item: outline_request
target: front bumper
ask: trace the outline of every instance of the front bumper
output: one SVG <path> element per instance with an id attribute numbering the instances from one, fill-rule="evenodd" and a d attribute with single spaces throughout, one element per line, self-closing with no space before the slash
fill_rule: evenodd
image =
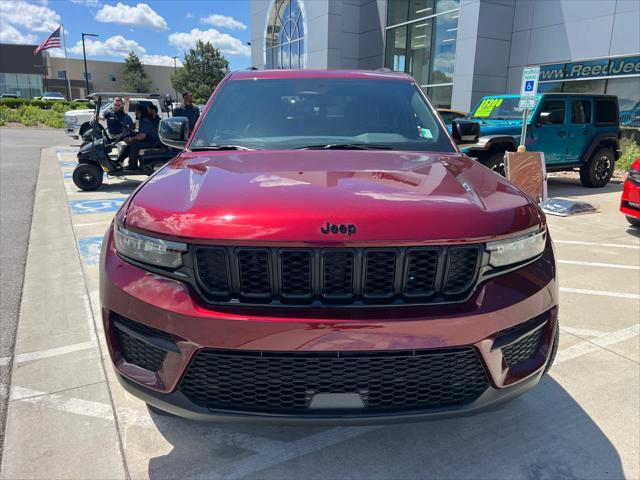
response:
<path id="1" fill-rule="evenodd" d="M 367 308 L 285 309 L 260 309 L 220 307 L 215 311 L 205 307 L 184 283 L 144 271 L 122 260 L 115 252 L 112 235 L 108 232 L 102 254 L 101 283 L 102 315 L 110 353 L 115 369 L 124 388 L 147 403 L 180 416 L 203 420 L 235 420 L 300 423 L 387 423 L 472 414 L 498 405 L 519 395 L 536 384 L 548 362 L 557 326 L 557 290 L 553 253 L 550 240 L 544 255 L 534 262 L 516 271 L 484 281 L 467 302 L 459 304 L 371 309 Z M 438 351 L 459 347 L 472 348 L 479 358 L 487 380 L 487 388 L 472 401 L 459 405 L 419 410 L 375 411 L 342 409 L 309 413 L 211 409 L 197 404 L 183 393 L 180 385 L 197 354 L 208 348 L 236 352 L 289 352 L 315 354 L 319 352 L 377 352 Z M 124 317 L 157 332 L 165 332 L 171 340 L 160 366 L 154 371 L 126 361 L 119 340 L 115 318 Z M 496 341 L 501 333 L 542 315 L 546 315 L 537 351 L 524 363 L 510 367 Z"/>
<path id="2" fill-rule="evenodd" d="M 65 133 L 69 136 L 75 139 L 79 138 L 80 134 L 80 126 L 67 124 L 65 127 Z"/>

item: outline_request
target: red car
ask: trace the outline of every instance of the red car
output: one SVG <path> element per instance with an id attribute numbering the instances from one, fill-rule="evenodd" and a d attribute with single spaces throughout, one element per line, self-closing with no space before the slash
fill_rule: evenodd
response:
<path id="1" fill-rule="evenodd" d="M 637 158 L 631 166 L 628 175 L 624 184 L 624 188 L 621 200 L 620 211 L 625 214 L 628 221 L 634 227 L 640 228 L 640 158 Z"/>
<path id="2" fill-rule="evenodd" d="M 192 134 L 185 118 L 164 119 L 159 132 L 164 143 L 185 148 L 178 157 L 151 177 L 122 206 L 104 240 L 101 262 L 101 300 L 104 325 L 112 361 L 122 386 L 149 404 L 151 410 L 199 419 L 333 423 L 385 423 L 474 413 L 509 400 L 534 386 L 551 365 L 558 343 L 558 291 L 554 253 L 543 213 L 527 196 L 500 176 L 460 153 L 434 108 L 410 76 L 376 71 L 304 71 L 252 71 L 230 74 L 219 84 Z M 458 139 L 475 129 L 463 122 L 453 127 Z"/>

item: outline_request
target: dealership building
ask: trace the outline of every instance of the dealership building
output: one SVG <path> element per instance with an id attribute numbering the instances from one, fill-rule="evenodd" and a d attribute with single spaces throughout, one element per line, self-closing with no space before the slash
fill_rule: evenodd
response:
<path id="1" fill-rule="evenodd" d="M 69 95 L 69 85 L 71 89 L 71 99 L 85 98 L 87 94 L 87 84 L 91 92 L 102 91 L 122 91 L 126 89 L 122 84 L 124 62 L 99 61 L 87 59 L 87 72 L 85 81 L 85 66 L 83 59 L 52 57 L 47 55 L 47 51 L 33 55 L 37 45 L 0 44 L 0 95 L 9 94 L 24 98 L 41 97 L 44 91 L 61 93 L 68 99 Z M 162 95 L 175 96 L 170 80 L 175 67 L 148 65 L 143 66 L 151 81 L 153 90 Z"/>
<path id="2" fill-rule="evenodd" d="M 485 94 L 518 93 L 524 66 L 540 65 L 540 92 L 610 93 L 619 97 L 621 111 L 640 109 L 640 0 L 277 0 L 251 0 L 251 65 L 258 68 L 377 69 L 383 67 L 411 74 L 436 105 L 467 111 Z"/>

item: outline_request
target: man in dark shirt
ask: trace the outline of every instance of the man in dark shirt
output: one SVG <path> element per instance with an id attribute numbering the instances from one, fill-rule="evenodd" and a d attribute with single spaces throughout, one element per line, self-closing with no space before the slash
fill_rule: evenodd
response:
<path id="1" fill-rule="evenodd" d="M 133 122 L 129 115 L 124 111 L 122 98 L 116 96 L 112 108 L 103 115 L 107 123 L 107 130 L 111 136 L 115 136 L 121 134 L 124 130 L 133 127 Z"/>
<path id="2" fill-rule="evenodd" d="M 189 121 L 189 130 L 192 132 L 200 115 L 200 111 L 197 107 L 192 104 L 192 94 L 189 92 L 183 92 L 183 102 L 184 106 L 179 108 L 175 109 L 173 116 L 176 117 L 186 117 Z"/>
<path id="3" fill-rule="evenodd" d="M 125 138 L 125 142 L 128 144 L 129 154 L 129 160 L 128 165 L 126 168 L 131 170 L 138 169 L 139 150 L 153 147 L 159 140 L 158 132 L 152 121 L 147 114 L 145 106 L 139 105 L 136 110 L 137 115 L 139 112 L 139 121 L 138 134 L 132 137 Z"/>
<path id="4" fill-rule="evenodd" d="M 159 115 L 158 114 L 158 109 L 155 105 L 151 104 L 153 105 L 148 106 L 147 110 L 150 118 L 156 130 L 157 131 L 159 127 L 160 120 L 161 120 Z"/>

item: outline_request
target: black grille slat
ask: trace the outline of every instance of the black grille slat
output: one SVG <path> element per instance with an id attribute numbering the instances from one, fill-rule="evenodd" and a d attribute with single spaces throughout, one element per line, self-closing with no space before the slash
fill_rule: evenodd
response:
<path id="1" fill-rule="evenodd" d="M 502 348 L 503 355 L 508 366 L 511 367 L 521 364 L 533 358 L 538 352 L 543 333 L 543 329 L 538 329 L 525 337 L 511 344 Z"/>
<path id="2" fill-rule="evenodd" d="M 197 270 L 202 284 L 209 294 L 219 296 L 226 296 L 230 295 L 230 288 L 226 253 L 223 248 L 198 248 L 194 251 L 197 265 Z"/>
<path id="3" fill-rule="evenodd" d="M 396 264 L 396 252 L 393 250 L 373 250 L 366 252 L 364 283 L 363 294 L 369 298 L 388 298 L 393 296 L 394 292 L 394 284 Z"/>
<path id="4" fill-rule="evenodd" d="M 240 294 L 245 297 L 263 298 L 267 298 L 271 296 L 271 281 L 269 259 L 269 251 L 265 249 L 239 249 L 237 254 L 240 284 Z"/>
<path id="5" fill-rule="evenodd" d="M 415 297 L 420 296 L 428 296 L 433 294 L 435 290 L 435 283 L 437 272 L 439 253 L 437 249 L 430 248 L 426 249 L 413 249 L 408 252 L 407 257 L 407 271 L 404 292 L 406 295 Z"/>
<path id="6" fill-rule="evenodd" d="M 468 247 L 451 247 L 448 252 L 448 260 L 447 271 L 444 289 L 444 294 L 461 294 L 468 290 L 474 282 L 477 270 L 480 253 L 477 246 L 472 246 Z"/>
<path id="7" fill-rule="evenodd" d="M 281 284 L 281 293 L 283 298 L 298 299 L 306 299 L 311 298 L 313 294 L 312 279 L 312 252 L 308 250 L 289 250 L 280 252 Z"/>
<path id="8" fill-rule="evenodd" d="M 396 411 L 438 408 L 461 405 L 474 401 L 489 387 L 484 369 L 475 351 L 469 347 L 449 350 L 402 351 L 377 353 L 373 352 L 307 352 L 303 353 L 249 352 L 206 349 L 199 352 L 191 364 L 180 386 L 180 390 L 193 402 L 206 408 L 239 411 L 294 412 L 312 415 L 317 411 L 308 408 L 311 398 L 318 393 L 360 393 L 366 411 Z"/>
<path id="9" fill-rule="evenodd" d="M 282 248 L 226 247 L 197 245 L 192 248 L 192 263 L 201 293 L 206 300 L 216 302 L 270 304 L 386 304 L 461 301 L 469 294 L 478 277 L 482 249 L 480 245 L 458 246 L 343 248 Z"/>
<path id="10" fill-rule="evenodd" d="M 347 299 L 353 296 L 354 252 L 347 250 L 325 250 L 322 255 L 323 269 L 323 277 L 322 296 L 328 299 Z"/>

